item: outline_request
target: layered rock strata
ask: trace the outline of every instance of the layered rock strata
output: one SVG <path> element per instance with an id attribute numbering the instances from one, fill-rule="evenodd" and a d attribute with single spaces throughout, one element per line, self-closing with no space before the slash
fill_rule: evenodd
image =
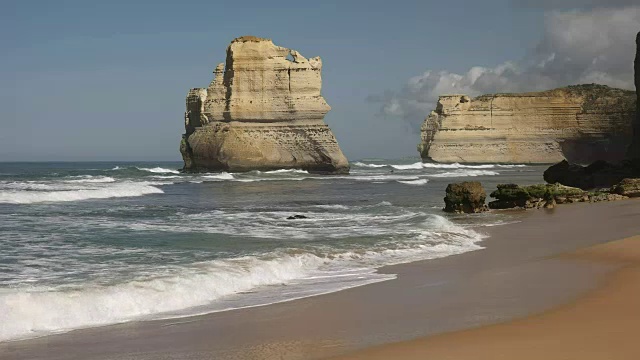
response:
<path id="1" fill-rule="evenodd" d="M 632 123 L 635 116 L 636 98 L 634 92 L 597 85 L 580 85 L 535 93 L 483 95 L 472 99 L 464 95 L 453 95 L 441 96 L 434 111 L 426 118 L 421 129 L 421 143 L 417 146 L 424 161 L 475 163 L 552 163 L 567 159 L 574 162 L 588 163 L 597 159 L 618 160 L 623 157 L 632 134 Z"/>
<path id="2" fill-rule="evenodd" d="M 240 171 L 286 169 L 298 169 L 324 173 L 348 173 L 349 165 L 330 129 L 323 120 L 330 107 L 321 94 L 321 76 L 322 62 L 319 57 L 307 59 L 297 51 L 274 45 L 271 40 L 249 36 L 245 36 L 233 40 L 227 49 L 226 63 L 221 63 L 215 68 L 213 80 L 207 88 L 194 88 L 189 91 L 186 99 L 185 130 L 180 147 L 186 171 Z"/>
<path id="3" fill-rule="evenodd" d="M 636 113 L 636 117 L 633 126 L 633 138 L 631 143 L 627 154 L 627 158 L 632 159 L 640 159 L 640 31 L 636 38 L 636 55 L 634 63 L 634 81 L 636 89 L 637 103 L 638 109 Z"/>
<path id="4" fill-rule="evenodd" d="M 628 145 L 626 157 L 621 161 L 608 162 L 606 158 L 599 158 L 588 166 L 584 166 L 577 164 L 563 161 L 548 168 L 544 173 L 544 180 L 550 183 L 558 183 L 570 186 L 579 187 L 583 189 L 590 189 L 600 187 L 609 187 L 627 178 L 640 178 L 640 31 L 636 38 L 636 53 L 634 69 L 634 80 L 636 88 L 636 103 L 637 109 L 633 123 L 633 135 L 630 140 L 621 144 Z"/>

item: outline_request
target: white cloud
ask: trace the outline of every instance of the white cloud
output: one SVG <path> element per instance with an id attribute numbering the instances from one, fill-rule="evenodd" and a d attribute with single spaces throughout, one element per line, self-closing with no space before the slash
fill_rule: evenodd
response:
<path id="1" fill-rule="evenodd" d="M 599 7 L 592 10 L 554 11 L 546 13 L 545 18 L 543 37 L 524 59 L 519 61 L 508 61 L 492 68 L 472 67 L 466 73 L 458 74 L 447 71 L 437 71 L 429 70 L 408 80 L 404 88 L 397 92 L 388 92 L 381 96 L 370 97 L 369 101 L 382 103 L 381 110 L 386 115 L 405 118 L 417 127 L 424 118 L 434 107 L 440 94 L 464 94 L 475 96 L 486 93 L 537 91 L 575 84 L 596 83 L 633 90 L 633 61 L 635 54 L 635 37 L 640 28 L 640 6 L 620 8 L 605 8 Z"/>

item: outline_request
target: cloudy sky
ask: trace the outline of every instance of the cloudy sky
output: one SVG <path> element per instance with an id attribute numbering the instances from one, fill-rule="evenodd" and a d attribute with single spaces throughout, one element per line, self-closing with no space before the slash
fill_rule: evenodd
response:
<path id="1" fill-rule="evenodd" d="M 0 161 L 67 160 L 179 160 L 178 145 L 183 128 L 184 96 L 189 88 L 207 86 L 217 63 L 223 61 L 225 48 L 233 38 L 247 34 L 272 38 L 276 44 L 299 50 L 306 57 L 320 55 L 323 59 L 323 94 L 333 109 L 326 118 L 349 159 L 416 156 L 417 129 L 442 93 L 463 93 L 475 96 L 484 93 L 542 90 L 577 83 L 599 83 L 633 90 L 632 71 L 636 32 L 640 31 L 640 7 L 637 0 L 523 0 L 393 1 L 241 1 L 113 1 L 73 0 L 61 1 L 8 0 L 0 16 Z"/>

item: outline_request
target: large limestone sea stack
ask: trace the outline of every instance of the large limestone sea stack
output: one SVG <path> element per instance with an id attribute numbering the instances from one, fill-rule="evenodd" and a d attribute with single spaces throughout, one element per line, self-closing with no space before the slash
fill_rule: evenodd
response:
<path id="1" fill-rule="evenodd" d="M 330 129 L 323 120 L 330 107 L 321 94 L 321 76 L 322 62 L 319 57 L 306 59 L 297 51 L 274 45 L 271 40 L 249 36 L 245 36 L 233 40 L 227 49 L 226 63 L 219 64 L 214 71 L 215 76 L 208 88 L 195 88 L 190 90 L 186 100 L 185 129 L 180 148 L 183 158 L 185 171 L 240 171 L 286 169 L 300 169 L 320 173 L 348 173 L 349 165 Z"/>

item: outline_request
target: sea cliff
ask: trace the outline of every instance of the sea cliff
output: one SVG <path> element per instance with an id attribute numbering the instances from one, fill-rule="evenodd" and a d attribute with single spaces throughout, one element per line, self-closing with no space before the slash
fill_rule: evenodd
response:
<path id="1" fill-rule="evenodd" d="M 634 92 L 595 84 L 571 86 L 542 92 L 486 95 L 473 98 L 463 95 L 451 95 L 441 96 L 434 111 L 425 119 L 421 129 L 421 142 L 418 149 L 424 161 L 474 163 L 552 163 L 565 160 L 582 163 L 588 163 L 598 159 L 614 161 L 622 158 L 632 135 L 632 124 L 635 116 L 636 96 Z"/>
<path id="2" fill-rule="evenodd" d="M 218 65 L 214 71 L 214 79 L 207 88 L 194 88 L 189 91 L 186 99 L 185 130 L 180 147 L 186 171 L 240 171 L 286 169 L 301 169 L 313 172 L 330 173 L 348 173 L 349 165 L 329 127 L 324 123 L 323 118 L 330 108 L 321 94 L 321 78 L 322 60 L 318 57 L 306 59 L 297 51 L 274 45 L 271 40 L 250 36 L 245 36 L 233 40 L 227 49 L 226 62 Z"/>

